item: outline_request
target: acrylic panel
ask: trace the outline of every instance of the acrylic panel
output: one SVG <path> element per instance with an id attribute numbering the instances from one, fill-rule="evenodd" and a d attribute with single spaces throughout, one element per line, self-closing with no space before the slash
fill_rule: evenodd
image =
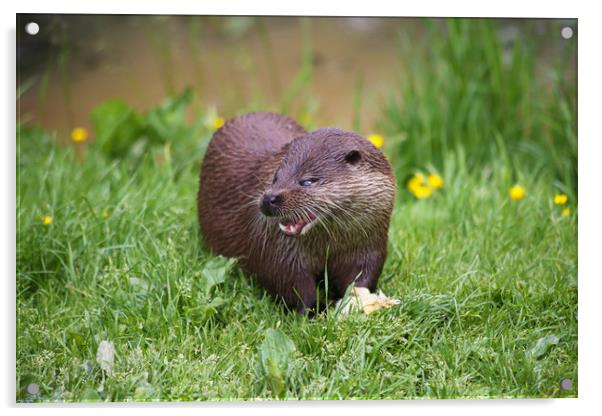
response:
<path id="1" fill-rule="evenodd" d="M 295 17 L 18 14 L 17 19 L 17 329 L 16 368 L 17 402 L 198 401 L 577 397 L 577 19 Z"/>

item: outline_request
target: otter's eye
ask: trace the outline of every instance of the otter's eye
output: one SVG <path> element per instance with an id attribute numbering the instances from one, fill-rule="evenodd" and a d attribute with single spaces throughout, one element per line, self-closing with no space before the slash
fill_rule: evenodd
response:
<path id="1" fill-rule="evenodd" d="M 307 178 L 309 179 L 304 179 L 299 182 L 300 185 L 305 187 L 310 186 L 319 180 L 316 178 Z"/>

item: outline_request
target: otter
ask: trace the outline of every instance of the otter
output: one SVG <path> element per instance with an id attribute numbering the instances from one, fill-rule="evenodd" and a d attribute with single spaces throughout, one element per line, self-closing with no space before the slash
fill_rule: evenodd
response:
<path id="1" fill-rule="evenodd" d="M 387 253 L 387 236 L 395 195 L 395 181 L 390 164 L 379 149 L 358 134 L 334 128 L 323 128 L 309 132 L 290 118 L 274 113 L 259 112 L 245 114 L 231 119 L 215 132 L 208 146 L 202 163 L 198 196 L 198 218 L 203 239 L 214 253 L 237 258 L 242 269 L 248 275 L 254 276 L 267 291 L 301 314 L 314 309 L 318 300 L 316 287 L 326 274 L 329 288 L 335 299 L 343 297 L 348 286 L 355 281 L 355 286 L 375 290 Z"/>

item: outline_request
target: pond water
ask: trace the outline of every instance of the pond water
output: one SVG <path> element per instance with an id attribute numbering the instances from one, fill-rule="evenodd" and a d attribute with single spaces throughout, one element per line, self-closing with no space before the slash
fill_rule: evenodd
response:
<path id="1" fill-rule="evenodd" d="M 313 126 L 335 126 L 347 129 L 359 128 L 364 135 L 378 129 L 378 116 L 388 95 L 397 93 L 412 55 L 406 49 L 417 43 L 424 31 L 425 19 L 403 18 L 309 18 L 287 17 L 251 18 L 239 17 L 46 15 L 38 16 L 19 15 L 19 25 L 33 20 L 40 23 L 40 33 L 33 37 L 20 30 L 18 38 L 19 84 L 28 86 L 19 101 L 19 114 L 22 121 L 58 131 L 62 141 L 75 126 L 90 128 L 89 113 L 96 105 L 110 98 L 121 98 L 140 111 L 156 105 L 167 96 L 175 94 L 190 86 L 195 90 L 195 109 L 213 107 L 225 118 L 250 109 L 278 110 L 286 96 L 290 97 L 290 113 L 299 118 L 311 119 Z M 299 74 L 304 62 L 311 62 L 311 75 L 304 79 Z M 516 21 L 505 26 L 516 27 Z"/>

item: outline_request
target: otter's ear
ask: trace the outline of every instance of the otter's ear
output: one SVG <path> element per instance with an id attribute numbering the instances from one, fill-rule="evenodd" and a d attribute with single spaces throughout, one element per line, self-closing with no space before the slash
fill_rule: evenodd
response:
<path id="1" fill-rule="evenodd" d="M 344 158 L 346 162 L 351 164 L 354 165 L 358 163 L 361 160 L 362 156 L 359 150 L 351 150 L 346 154 Z"/>

